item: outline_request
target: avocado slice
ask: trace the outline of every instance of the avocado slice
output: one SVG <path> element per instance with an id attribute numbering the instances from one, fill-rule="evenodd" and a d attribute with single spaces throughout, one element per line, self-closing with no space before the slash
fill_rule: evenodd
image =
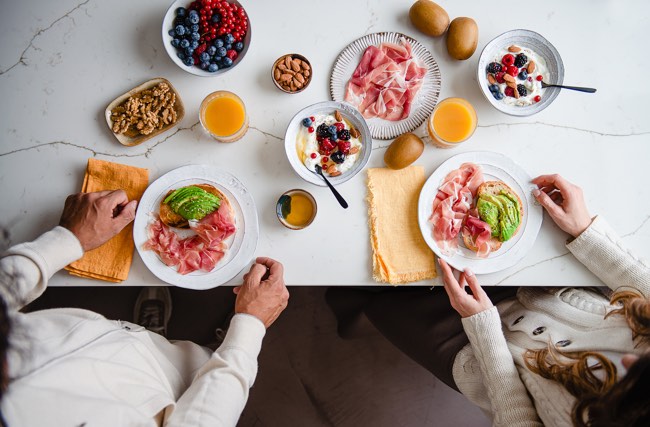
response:
<path id="1" fill-rule="evenodd" d="M 179 215 L 188 220 L 199 220 L 220 207 L 221 199 L 218 197 L 196 186 L 188 186 L 176 190 L 166 197 L 163 203 L 169 204 L 172 210 Z"/>
<path id="2" fill-rule="evenodd" d="M 477 204 L 477 208 L 479 215 L 480 219 L 485 222 L 490 226 L 491 230 L 491 236 L 496 237 L 500 234 L 499 217 L 499 209 L 498 205 L 493 202 L 489 201 L 485 198 L 479 198 Z"/>
<path id="3" fill-rule="evenodd" d="M 491 227 L 492 233 L 492 237 L 496 237 L 503 242 L 509 240 L 513 236 L 521 221 L 520 214 L 519 203 L 517 198 L 508 192 L 502 191 L 497 195 L 486 194 L 480 196 L 477 202 L 477 209 L 479 213 L 479 217 Z"/>
<path id="4" fill-rule="evenodd" d="M 520 222 L 519 213 L 519 209 L 516 202 L 503 193 L 494 197 L 498 198 L 502 203 L 503 208 L 499 220 L 501 230 L 499 240 L 503 242 L 509 240 L 514 234 Z"/>

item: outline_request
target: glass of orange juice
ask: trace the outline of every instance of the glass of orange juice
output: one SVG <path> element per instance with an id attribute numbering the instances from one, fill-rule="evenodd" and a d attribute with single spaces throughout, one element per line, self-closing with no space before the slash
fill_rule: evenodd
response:
<path id="1" fill-rule="evenodd" d="M 216 140 L 222 142 L 233 142 L 239 140 L 245 134 L 248 129 L 249 122 L 244 103 L 236 94 L 226 91 L 217 91 L 208 95 L 203 101 L 200 108 L 200 121 L 204 129 Z"/>
<path id="2" fill-rule="evenodd" d="M 437 104 L 430 117 L 428 123 L 428 132 L 432 140 L 433 144 L 441 148 L 451 148 L 471 137 L 477 126 L 477 116 L 473 107 L 467 100 L 460 98 L 446 98 Z"/>

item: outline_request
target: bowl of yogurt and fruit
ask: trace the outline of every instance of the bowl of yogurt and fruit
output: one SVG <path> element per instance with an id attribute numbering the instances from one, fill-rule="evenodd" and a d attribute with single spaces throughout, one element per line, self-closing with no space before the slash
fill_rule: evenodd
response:
<path id="1" fill-rule="evenodd" d="M 367 164 L 372 148 L 372 139 L 369 128 L 361 114 L 352 106 L 344 102 L 324 101 L 307 107 L 298 112 L 289 123 L 285 136 L 285 149 L 289 162 L 297 174 L 308 182 L 321 186 L 326 185 L 323 179 L 315 173 L 315 166 L 320 165 L 324 174 L 333 185 L 342 183 L 352 178 Z"/>
<path id="2" fill-rule="evenodd" d="M 533 31 L 517 29 L 509 31 L 500 35 L 488 43 L 483 50 L 478 63 L 477 80 L 485 97 L 494 107 L 503 112 L 515 116 L 527 116 L 537 113 L 550 105 L 560 92 L 560 88 L 542 88 L 542 81 L 549 84 L 562 84 L 564 75 L 564 68 L 561 57 L 553 45 L 541 35 Z"/>

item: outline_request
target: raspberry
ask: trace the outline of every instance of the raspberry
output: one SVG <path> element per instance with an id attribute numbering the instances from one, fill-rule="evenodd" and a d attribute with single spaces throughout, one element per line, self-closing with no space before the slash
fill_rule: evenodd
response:
<path id="1" fill-rule="evenodd" d="M 519 71 L 517 67 L 513 66 L 508 66 L 507 69 L 507 73 L 514 77 L 518 75 Z"/>
<path id="2" fill-rule="evenodd" d="M 502 59 L 502 63 L 507 66 L 511 66 L 513 65 L 515 61 L 515 57 L 511 54 L 505 54 Z"/>
<path id="3" fill-rule="evenodd" d="M 337 131 L 339 131 L 343 130 L 345 125 L 344 124 L 340 122 L 337 122 L 333 125 L 336 127 Z"/>
<path id="4" fill-rule="evenodd" d="M 510 87 L 506 87 L 504 91 L 505 95 L 510 97 L 514 97 L 514 89 Z"/>
<path id="5" fill-rule="evenodd" d="M 326 151 L 331 151 L 337 146 L 328 138 L 324 138 L 321 144 L 321 148 Z"/>
<path id="6" fill-rule="evenodd" d="M 350 150 L 351 146 L 351 143 L 348 141 L 344 141 L 342 140 L 338 142 L 338 150 L 345 154 L 348 154 Z"/>
<path id="7" fill-rule="evenodd" d="M 496 81 L 501 84 L 505 82 L 503 77 L 506 73 L 502 71 L 500 72 L 498 72 L 495 76 Z"/>

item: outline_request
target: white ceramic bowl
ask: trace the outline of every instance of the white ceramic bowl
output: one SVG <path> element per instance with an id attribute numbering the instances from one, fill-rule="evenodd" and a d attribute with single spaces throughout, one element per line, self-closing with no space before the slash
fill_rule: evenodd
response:
<path id="1" fill-rule="evenodd" d="M 186 66 L 181 59 L 177 57 L 178 50 L 171 45 L 172 38 L 168 33 L 173 27 L 173 22 L 176 16 L 175 10 L 179 7 L 183 7 L 187 8 L 190 4 L 192 0 L 176 0 L 171 4 L 166 13 L 162 25 L 162 36 L 163 44 L 168 55 L 175 64 L 185 71 L 192 74 L 204 77 L 213 77 L 224 73 L 236 67 L 243 59 L 250 45 L 252 29 L 250 19 L 247 12 L 248 29 L 247 33 L 243 40 L 244 46 L 243 50 L 239 53 L 232 66 L 228 68 L 221 68 L 213 73 L 204 70 L 194 65 L 190 67 Z M 228 2 L 236 5 L 242 7 L 240 2 L 236 0 L 228 0 Z"/>
<path id="2" fill-rule="evenodd" d="M 542 101 L 526 106 L 509 105 L 499 100 L 495 99 L 489 90 L 486 69 L 489 64 L 497 59 L 499 52 L 508 46 L 515 45 L 528 48 L 545 60 L 549 74 L 549 84 L 563 84 L 564 68 L 562 60 L 558 52 L 551 43 L 538 33 L 529 30 L 517 29 L 501 34 L 488 43 L 483 50 L 478 63 L 477 80 L 483 94 L 490 104 L 500 111 L 513 116 L 530 116 L 543 110 L 551 104 L 560 92 L 560 88 L 550 88 L 542 89 Z"/>
<path id="3" fill-rule="evenodd" d="M 326 173 L 325 175 L 333 185 L 341 184 L 349 180 L 365 167 L 369 159 L 372 149 L 372 138 L 366 121 L 356 108 L 346 102 L 324 101 L 307 107 L 298 112 L 291 120 L 287 128 L 285 135 L 285 150 L 289 161 L 295 172 L 303 179 L 313 184 L 320 186 L 326 186 L 324 180 L 309 169 L 303 164 L 298 156 L 296 144 L 299 130 L 302 128 L 302 120 L 306 117 L 318 115 L 333 114 L 336 109 L 361 133 L 362 150 L 355 164 L 347 171 L 336 177 L 329 177 Z"/>

